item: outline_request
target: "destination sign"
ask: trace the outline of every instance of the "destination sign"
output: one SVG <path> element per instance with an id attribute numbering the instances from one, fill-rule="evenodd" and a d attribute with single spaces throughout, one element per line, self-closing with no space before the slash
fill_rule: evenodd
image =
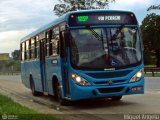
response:
<path id="1" fill-rule="evenodd" d="M 82 13 L 70 15 L 69 21 L 69 25 L 71 26 L 86 25 L 100 25 L 104 24 L 103 25 L 123 24 L 130 25 L 128 24 L 133 25 L 133 24 L 136 25 L 137 23 L 137 21 L 134 15 L 135 14 L 129 13 L 117 13 L 113 12 L 115 13 L 83 13 L 82 15 Z"/>
<path id="2" fill-rule="evenodd" d="M 121 20 L 121 16 L 98 16 L 98 20 L 101 21 L 106 21 L 104 20 L 110 21 L 114 20 L 119 21 Z"/>

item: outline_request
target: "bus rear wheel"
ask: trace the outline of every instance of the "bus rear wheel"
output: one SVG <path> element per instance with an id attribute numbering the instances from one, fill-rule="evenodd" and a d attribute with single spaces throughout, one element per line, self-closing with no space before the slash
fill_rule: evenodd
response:
<path id="1" fill-rule="evenodd" d="M 33 96 L 37 96 L 41 95 L 41 93 L 36 91 L 35 89 L 35 85 L 33 80 L 31 76 L 30 78 L 30 85 L 31 91 Z"/>

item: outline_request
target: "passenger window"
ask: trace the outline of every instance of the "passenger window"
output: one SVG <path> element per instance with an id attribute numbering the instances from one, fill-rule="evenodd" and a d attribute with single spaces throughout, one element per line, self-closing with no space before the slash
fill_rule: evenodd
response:
<path id="1" fill-rule="evenodd" d="M 31 55 L 31 59 L 34 59 L 35 57 L 35 39 L 33 37 L 31 40 L 31 50 L 30 48 Z"/>
<path id="2" fill-rule="evenodd" d="M 53 28 L 52 35 L 51 43 L 52 47 L 52 55 L 55 56 L 59 54 L 59 46 L 58 48 L 59 44 L 59 28 L 57 27 L 55 28 Z"/>
<path id="3" fill-rule="evenodd" d="M 30 59 L 30 41 L 28 39 L 26 42 L 26 58 L 27 60 Z"/>
<path id="4" fill-rule="evenodd" d="M 25 45 L 24 41 L 21 45 L 21 60 L 24 61 L 25 59 Z"/>
<path id="5" fill-rule="evenodd" d="M 51 48 L 50 44 L 51 42 L 51 32 L 49 31 L 47 32 L 46 33 L 46 56 L 50 56 L 51 54 L 50 50 Z"/>
<path id="6" fill-rule="evenodd" d="M 35 45 L 35 58 L 39 58 L 39 48 L 40 44 L 39 41 L 39 37 L 37 35 L 36 37 L 35 40 L 36 38 Z"/>

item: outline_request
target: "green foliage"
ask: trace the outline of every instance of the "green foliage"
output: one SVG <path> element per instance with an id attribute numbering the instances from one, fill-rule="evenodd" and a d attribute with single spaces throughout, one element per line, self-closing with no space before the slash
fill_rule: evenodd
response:
<path id="1" fill-rule="evenodd" d="M 156 77 L 160 77 L 160 74 L 159 73 L 155 73 L 154 76 L 153 75 L 152 73 L 147 73 L 143 75 L 146 77 Z"/>
<path id="2" fill-rule="evenodd" d="M 154 49 L 160 49 L 160 40 L 159 42 L 160 38 L 160 33 L 159 35 L 160 31 L 160 15 L 157 15 L 154 13 L 147 15 L 142 22 L 142 24 L 141 28 L 143 35 L 142 33 L 145 45 L 145 47 L 146 45 L 148 49 L 149 48 L 153 50 Z"/>
<path id="3" fill-rule="evenodd" d="M 14 102 L 9 98 L 6 97 L 2 95 L 0 95 L 0 105 L 1 107 L 0 114 L 6 113 L 9 114 L 27 114 L 25 113 L 31 114 L 35 114 L 36 112 L 25 107 L 21 106 L 21 105 Z"/>
<path id="4" fill-rule="evenodd" d="M 6 115 L 8 117 L 10 116 L 17 117 L 18 120 L 57 120 L 53 117 L 55 116 L 45 114 L 41 114 L 36 111 L 33 110 L 23 106 L 17 103 L 16 103 L 9 98 L 0 94 L 0 114 L 2 115 Z"/>
<path id="5" fill-rule="evenodd" d="M 147 65 L 154 65 L 156 63 L 155 59 L 156 61 L 154 54 L 152 52 L 148 51 L 145 49 L 144 52 L 144 64 Z"/>
<path id="6" fill-rule="evenodd" d="M 70 11 L 82 10 L 93 9 L 104 9 L 108 8 L 110 2 L 114 2 L 116 0 L 59 0 L 60 3 L 55 5 L 54 8 L 54 10 L 53 10 L 57 16 L 60 16 Z"/>
<path id="7" fill-rule="evenodd" d="M 160 33 L 159 35 L 160 31 L 160 15 L 157 15 L 155 13 L 149 14 L 144 18 L 144 20 L 142 22 L 141 28 L 142 32 L 142 36 L 144 41 L 144 46 L 146 54 L 147 52 L 154 53 L 154 54 L 156 58 L 156 63 L 157 67 L 160 67 Z"/>
<path id="8" fill-rule="evenodd" d="M 160 10 L 160 5 L 151 5 L 148 9 L 147 11 L 154 10 Z"/>
<path id="9" fill-rule="evenodd" d="M 156 67 L 155 64 L 151 64 L 149 65 L 145 65 L 145 67 Z"/>
<path id="10" fill-rule="evenodd" d="M 20 58 L 20 50 L 15 50 L 12 52 L 12 56 L 14 60 L 19 60 Z"/>
<path id="11" fill-rule="evenodd" d="M 5 60 L 1 61 L 0 62 L 0 72 L 4 73 L 11 72 L 16 72 L 14 71 L 19 72 L 20 70 L 20 50 L 14 50 L 12 53 L 12 58 L 11 58 L 8 60 L 3 61 Z"/>
<path id="12" fill-rule="evenodd" d="M 5 73 L 10 72 L 14 72 L 12 71 L 16 72 L 14 71 L 20 71 L 20 60 L 13 60 L 11 59 L 7 61 L 0 61 L 0 72 Z"/>

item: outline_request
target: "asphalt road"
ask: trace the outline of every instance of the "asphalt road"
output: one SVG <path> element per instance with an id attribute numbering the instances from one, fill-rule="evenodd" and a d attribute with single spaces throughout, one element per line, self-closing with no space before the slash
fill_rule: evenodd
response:
<path id="1" fill-rule="evenodd" d="M 146 90 L 160 90 L 160 77 L 146 77 L 145 80 L 145 86 Z M 21 81 L 21 76 L 20 75 L 16 75 L 12 76 L 13 75 L 8 76 L 4 75 L 0 75 L 0 80 L 8 80 L 13 81 L 11 80 L 17 81 Z"/>
<path id="2" fill-rule="evenodd" d="M 20 80 L 20 76 L 0 76 L 0 93 L 6 94 L 21 104 L 28 106 L 38 111 L 53 114 L 61 114 L 70 116 L 74 119 L 78 119 L 82 120 L 86 119 L 97 120 L 125 120 L 123 119 L 129 120 L 133 117 L 138 119 L 140 118 L 144 120 L 148 120 L 146 117 L 142 118 L 143 113 L 144 114 L 153 114 L 155 115 L 151 117 L 157 117 L 154 119 L 156 119 L 160 120 L 160 78 L 154 78 L 150 77 L 145 79 L 145 94 L 141 95 L 132 95 L 124 96 L 121 101 L 99 100 L 94 100 L 75 102 L 70 106 L 59 106 L 59 104 L 51 97 L 42 96 L 38 97 L 33 97 L 30 92 L 30 90 L 25 88 L 22 84 Z M 140 114 L 142 116 L 137 116 Z"/>
<path id="3" fill-rule="evenodd" d="M 17 81 L 21 81 L 21 76 L 19 75 L 0 75 L 0 80 L 10 80 L 13 81 L 11 80 Z"/>

